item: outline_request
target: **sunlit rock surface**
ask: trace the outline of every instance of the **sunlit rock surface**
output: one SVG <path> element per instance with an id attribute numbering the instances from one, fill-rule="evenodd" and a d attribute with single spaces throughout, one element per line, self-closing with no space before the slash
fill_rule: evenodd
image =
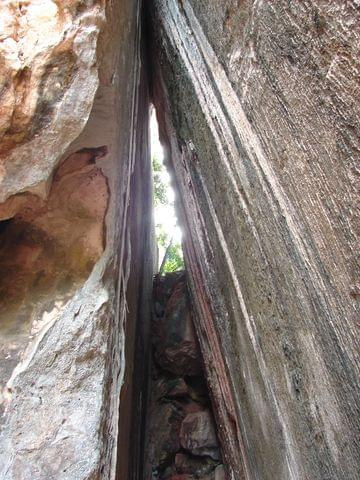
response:
<path id="1" fill-rule="evenodd" d="M 0 286 L 0 353 L 0 476 L 1 480 L 70 480 L 110 478 L 126 478 L 126 461 L 117 466 L 118 457 L 130 458 L 130 427 L 119 417 L 131 418 L 133 408 L 131 381 L 132 371 L 125 372 L 125 356 L 130 367 L 133 362 L 139 304 L 145 324 L 152 286 L 151 207 L 151 177 L 147 135 L 148 115 L 147 80 L 140 68 L 139 1 L 63 1 L 40 0 L 31 2 L 1 2 L 0 9 Z M 121 455 L 116 454 L 119 433 L 122 439 Z"/>
<path id="2" fill-rule="evenodd" d="M 0 11 L 0 62 L 1 68 L 0 87 L 1 91 L 0 110 L 0 201 L 4 201 L 9 195 L 32 188 L 43 193 L 45 186 L 39 182 L 46 182 L 60 156 L 83 129 L 89 116 L 98 83 L 98 69 L 96 63 L 96 52 L 100 30 L 105 20 L 105 7 L 103 2 L 90 1 L 85 4 L 79 0 L 68 0 L 64 2 L 57 2 L 50 0 L 40 0 L 33 2 L 1 2 Z"/>
<path id="3" fill-rule="evenodd" d="M 198 331 L 227 465 L 236 479 L 287 480 L 356 479 L 360 470 L 359 449 L 359 342 L 358 338 L 359 298 L 357 251 L 358 214 L 356 204 L 359 169 L 359 15 L 355 1 L 274 2 L 248 1 L 156 0 L 152 20 L 154 72 L 153 91 L 163 141 L 179 187 L 178 208 L 186 226 L 185 257 L 190 276 L 191 292 L 198 311 Z"/>

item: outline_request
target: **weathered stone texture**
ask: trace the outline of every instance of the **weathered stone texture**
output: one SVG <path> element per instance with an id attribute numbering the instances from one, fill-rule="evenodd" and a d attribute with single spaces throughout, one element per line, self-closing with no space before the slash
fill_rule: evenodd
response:
<path id="1" fill-rule="evenodd" d="M 130 339 L 124 352 L 127 311 L 132 312 L 131 325 L 137 325 L 137 305 L 142 305 L 142 321 L 146 323 L 147 307 L 150 303 L 152 277 L 151 178 L 148 142 L 148 106 L 147 81 L 140 69 L 140 1 L 63 1 L 40 0 L 31 2 L 1 2 L 0 64 L 1 76 L 0 114 L 1 118 L 0 229 L 1 291 L 0 352 L 5 358 L 0 367 L 1 405 L 6 411 L 1 418 L 0 447 L 0 480 L 69 480 L 115 478 L 119 427 L 119 408 L 130 416 L 131 390 L 127 389 L 129 375 L 125 376 L 125 357 L 132 364 L 135 344 Z M 130 432 L 128 425 L 121 423 L 122 450 L 129 457 Z M 132 286 L 131 295 L 127 295 L 128 284 Z M 141 181 L 134 182 L 141 172 Z"/>
<path id="2" fill-rule="evenodd" d="M 153 78 L 153 93 L 169 162 L 174 170 L 179 191 L 179 210 L 186 227 L 185 256 L 190 275 L 191 290 L 200 320 L 197 327 L 213 397 L 226 459 L 236 479 L 356 479 L 360 470 L 359 447 L 359 344 L 358 337 L 359 299 L 357 241 L 359 222 L 357 203 L 359 176 L 359 13 L 356 1 L 298 2 L 156 0 L 152 31 L 155 41 L 152 54 L 156 62 Z"/>
<path id="3" fill-rule="evenodd" d="M 171 294 L 167 302 L 163 315 L 159 318 L 157 322 L 153 322 L 153 327 L 152 338 L 154 338 L 155 348 L 155 358 L 159 365 L 164 369 L 176 375 L 196 375 L 202 372 L 201 358 L 198 341 L 195 333 L 189 301 L 187 297 L 186 282 L 184 275 L 177 283 Z M 160 278 L 157 283 L 161 282 Z"/>
<path id="4" fill-rule="evenodd" d="M 150 480 L 216 480 L 216 469 L 220 466 L 221 456 L 214 419 L 212 414 L 210 400 L 201 363 L 197 363 L 194 370 L 194 358 L 200 359 L 200 348 L 193 325 L 197 320 L 192 313 L 185 272 L 173 272 L 163 276 L 157 275 L 154 280 L 153 311 L 151 326 L 151 355 L 149 359 L 151 365 L 149 385 L 149 398 L 145 428 L 142 434 L 145 440 L 143 462 L 136 478 Z M 165 351 L 176 352 L 176 355 L 159 354 L 159 348 L 163 343 Z M 131 474 L 136 474 L 134 469 Z"/>
<path id="5" fill-rule="evenodd" d="M 103 148 L 96 149 L 84 149 L 73 154 L 57 169 L 46 201 L 31 193 L 11 198 L 0 207 L 0 211 L 5 209 L 9 214 L 9 205 L 13 206 L 12 217 L 2 223 L 0 246 L 0 311 L 1 321 L 0 350 L 3 358 L 0 369 L 0 412 L 5 407 L 6 385 L 16 364 L 20 360 L 30 336 L 36 335 L 52 317 L 57 315 L 74 292 L 88 277 L 94 265 L 104 251 L 105 235 L 104 221 L 109 199 L 109 192 L 106 178 L 95 163 L 96 158 L 104 156 L 108 151 Z"/>
<path id="6" fill-rule="evenodd" d="M 9 195 L 33 188 L 44 195 L 46 188 L 44 184 L 48 179 L 61 155 L 83 129 L 90 113 L 95 93 L 98 86 L 98 69 L 96 63 L 96 51 L 100 28 L 105 24 L 105 2 L 72 0 L 57 2 L 50 0 L 38 0 L 33 2 L 21 2 L 11 1 L 1 2 L 0 11 L 0 64 L 1 68 L 0 87 L 1 92 L 0 105 L 0 201 L 4 201 Z"/>

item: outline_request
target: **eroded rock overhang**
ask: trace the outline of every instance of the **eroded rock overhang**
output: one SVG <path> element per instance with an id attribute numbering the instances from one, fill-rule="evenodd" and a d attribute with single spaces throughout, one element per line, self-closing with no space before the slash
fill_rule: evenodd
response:
<path id="1" fill-rule="evenodd" d="M 135 345 L 134 334 L 138 305 L 145 319 L 150 300 L 152 273 L 151 174 L 148 144 L 148 108 L 147 79 L 142 66 L 140 2 L 66 1 L 42 0 L 38 2 L 6 2 L 0 6 L 1 30 L 0 51 L 4 81 L 2 85 L 0 139 L 1 170 L 0 175 L 1 276 L 0 281 L 1 301 L 0 346 L 2 358 L 0 373 L 2 417 L 0 444 L 0 479 L 66 479 L 115 478 L 119 453 L 117 446 L 119 427 L 122 433 L 121 456 L 129 459 L 130 431 L 123 419 L 131 416 L 132 400 L 131 375 L 125 371 L 125 357 L 131 370 Z M 125 478 L 128 466 L 123 462 L 120 478 Z"/>

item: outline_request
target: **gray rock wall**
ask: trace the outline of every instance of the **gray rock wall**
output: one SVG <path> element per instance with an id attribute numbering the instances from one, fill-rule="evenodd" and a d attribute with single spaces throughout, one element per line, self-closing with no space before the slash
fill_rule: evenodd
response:
<path id="1" fill-rule="evenodd" d="M 169 163 L 173 171 L 179 196 L 178 208 L 186 229 L 185 254 L 193 298 L 200 318 L 197 326 L 218 422 L 225 458 L 233 478 L 299 480 L 356 479 L 360 470 L 359 437 L 358 242 L 359 219 L 357 207 L 359 136 L 359 15 L 355 1 L 298 2 L 155 0 L 152 20 L 153 50 L 153 94 Z"/>

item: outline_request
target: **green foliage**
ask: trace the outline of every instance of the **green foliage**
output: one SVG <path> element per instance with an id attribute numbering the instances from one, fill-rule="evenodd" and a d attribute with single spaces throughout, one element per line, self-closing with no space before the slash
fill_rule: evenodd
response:
<path id="1" fill-rule="evenodd" d="M 166 273 L 173 272 L 184 269 L 184 262 L 183 258 L 182 247 L 180 243 L 172 243 L 172 242 L 168 234 L 164 231 L 163 226 L 158 224 L 156 227 L 156 241 L 158 246 L 161 247 L 165 254 L 166 252 L 166 257 L 164 265 L 161 273 Z M 164 259 L 160 259 L 161 261 Z"/>
<path id="2" fill-rule="evenodd" d="M 182 251 L 182 247 L 180 243 L 173 243 L 168 232 L 166 232 L 163 224 L 157 224 L 155 228 L 157 245 L 166 253 L 166 258 L 161 273 L 166 273 L 173 272 L 184 269 L 184 264 Z M 164 171 L 164 167 L 160 161 L 154 156 L 152 159 L 153 174 L 154 190 L 154 206 L 167 205 L 173 205 L 168 198 L 168 185 L 163 180 L 161 175 Z"/>
<path id="3" fill-rule="evenodd" d="M 164 167 L 163 167 L 162 163 L 158 160 L 156 156 L 154 155 L 152 159 L 152 167 L 154 172 L 162 172 Z"/>
<path id="4" fill-rule="evenodd" d="M 154 194 L 154 202 L 155 206 L 158 205 L 164 205 L 168 203 L 167 196 L 167 189 L 161 178 L 161 172 L 163 172 L 163 166 L 155 156 L 152 159 L 153 174 Z"/>
<path id="5" fill-rule="evenodd" d="M 167 251 L 167 256 L 163 270 L 164 273 L 174 272 L 180 270 L 184 269 L 184 263 L 181 244 L 175 243 L 177 244 L 172 244 Z"/>
<path id="6" fill-rule="evenodd" d="M 156 239 L 157 245 L 162 247 L 162 248 L 166 249 L 169 243 L 168 235 L 166 233 L 163 229 L 162 225 L 158 224 L 157 224 L 155 229 L 156 231 Z"/>

